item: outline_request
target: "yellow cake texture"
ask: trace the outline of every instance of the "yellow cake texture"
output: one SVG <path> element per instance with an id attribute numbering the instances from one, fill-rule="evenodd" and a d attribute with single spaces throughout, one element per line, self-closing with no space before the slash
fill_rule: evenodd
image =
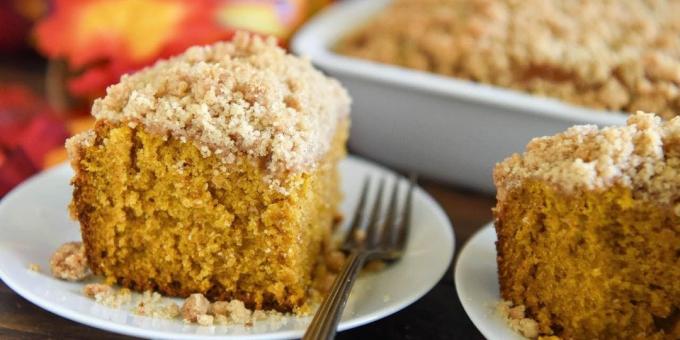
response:
<path id="1" fill-rule="evenodd" d="M 527 316 L 538 322 L 540 335 L 555 335 L 565 339 L 680 339 L 680 117 L 664 122 L 655 115 L 638 112 L 630 117 L 626 126 L 599 129 L 594 126 L 577 126 L 557 135 L 533 139 L 523 154 L 515 154 L 497 165 L 494 174 L 498 201 L 494 212 L 496 220 L 498 273 L 502 298 L 517 306 L 524 305 Z"/>
<path id="2" fill-rule="evenodd" d="M 80 223 L 87 257 L 93 272 L 105 276 L 109 282 L 138 290 L 155 290 L 167 295 L 185 297 L 193 293 L 201 293 L 214 300 L 241 300 L 250 308 L 298 312 L 307 307 L 314 274 L 322 264 L 322 252 L 329 249 L 329 236 L 341 196 L 337 164 L 344 155 L 349 123 L 349 97 L 339 83 L 314 69 L 308 61 L 289 55 L 272 40 L 240 33 L 230 42 L 191 48 L 180 55 L 123 78 L 119 83 L 108 88 L 106 96 L 95 101 L 91 112 L 97 121 L 94 128 L 68 140 L 67 146 L 74 171 L 71 213 Z"/>
<path id="3" fill-rule="evenodd" d="M 634 113 L 638 110 L 655 112 L 666 118 L 674 117 L 680 110 L 680 29 L 677 15 L 680 11 L 680 1 L 619 0 L 611 1 L 518 0 L 393 0 L 380 12 L 355 31 L 342 38 L 336 48 L 338 52 L 354 57 L 411 68 L 556 98 L 582 106 Z"/>

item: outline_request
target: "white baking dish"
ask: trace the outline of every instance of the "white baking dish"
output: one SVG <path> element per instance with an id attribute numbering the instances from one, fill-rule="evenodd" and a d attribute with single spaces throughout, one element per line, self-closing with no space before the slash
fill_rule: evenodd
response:
<path id="1" fill-rule="evenodd" d="M 621 113 L 597 111 L 574 106 L 552 99 L 538 97 L 519 92 L 438 75 L 338 55 L 331 50 L 336 41 L 345 34 L 360 25 L 387 5 L 390 0 L 344 0 L 328 8 L 308 22 L 296 35 L 291 43 L 294 53 L 309 57 L 313 63 L 342 82 L 348 89 L 353 99 L 351 136 L 349 142 L 351 150 L 399 169 L 416 171 L 424 175 L 464 186 L 489 192 L 493 190 L 491 173 L 495 164 L 514 152 L 521 152 L 531 138 L 556 133 L 576 124 L 617 125 L 625 123 L 626 115 Z"/>

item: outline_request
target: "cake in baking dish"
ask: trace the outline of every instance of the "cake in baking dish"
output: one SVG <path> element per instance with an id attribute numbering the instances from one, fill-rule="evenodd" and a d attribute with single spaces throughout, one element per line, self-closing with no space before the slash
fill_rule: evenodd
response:
<path id="1" fill-rule="evenodd" d="M 594 126 L 577 126 L 557 135 L 532 140 L 523 154 L 516 154 L 497 165 L 494 174 L 498 201 L 495 209 L 498 271 L 502 298 L 517 306 L 524 305 L 527 316 L 536 320 L 541 335 L 556 335 L 566 339 L 680 339 L 680 116 L 666 122 L 651 114 L 637 113 L 629 118 L 627 126 L 599 129 Z"/>
<path id="2" fill-rule="evenodd" d="M 349 123 L 349 97 L 341 85 L 313 68 L 309 62 L 286 53 L 272 40 L 240 33 L 230 42 L 191 48 L 180 55 L 123 78 L 119 83 L 108 88 L 106 96 L 95 101 L 91 112 L 97 121 L 94 128 L 68 140 L 67 145 L 74 171 L 71 213 L 80 223 L 86 254 L 93 272 L 121 285 L 138 290 L 155 290 L 167 295 L 185 297 L 193 293 L 201 293 L 214 300 L 242 300 L 249 308 L 297 311 L 306 304 L 313 274 L 337 211 L 340 200 L 338 162 L 344 155 Z"/>
<path id="3" fill-rule="evenodd" d="M 655 112 L 667 119 L 680 111 L 680 28 L 676 15 L 680 10 L 680 1 L 623 0 L 619 1 L 505 0 L 395 0 L 365 24 L 341 39 L 336 47 L 337 52 L 350 56 L 427 71 L 556 98 L 587 107 L 629 112 L 640 110 Z"/>

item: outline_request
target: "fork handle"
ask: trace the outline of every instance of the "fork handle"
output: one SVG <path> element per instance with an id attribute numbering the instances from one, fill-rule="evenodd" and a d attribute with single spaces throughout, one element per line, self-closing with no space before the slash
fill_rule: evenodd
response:
<path id="1" fill-rule="evenodd" d="M 302 339 L 305 340 L 319 340 L 334 339 L 341 316 L 344 309 L 350 292 L 356 278 L 367 258 L 367 252 L 360 252 L 355 251 L 351 252 L 340 273 L 333 283 L 332 288 L 315 314 Z"/>

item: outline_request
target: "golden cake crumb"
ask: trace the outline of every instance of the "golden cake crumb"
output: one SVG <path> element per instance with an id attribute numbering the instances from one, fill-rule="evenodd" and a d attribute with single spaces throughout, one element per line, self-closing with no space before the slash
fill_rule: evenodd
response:
<path id="1" fill-rule="evenodd" d="M 95 295 L 95 299 L 97 302 L 112 308 L 120 308 L 124 304 L 130 303 L 132 295 L 131 295 L 129 290 L 125 291 L 124 289 L 119 291 L 112 294 L 107 294 Z"/>
<path id="2" fill-rule="evenodd" d="M 319 292 L 319 295 L 323 296 L 324 295 L 331 290 L 332 286 L 334 282 L 337 277 L 337 274 L 333 273 L 325 273 L 325 274 L 321 276 L 317 279 L 316 286 Z"/>
<path id="3" fill-rule="evenodd" d="M 214 323 L 220 325 L 227 325 L 229 324 L 229 320 L 225 315 L 217 314 L 219 315 L 214 315 Z"/>
<path id="4" fill-rule="evenodd" d="M 543 180 L 569 192 L 579 189 L 594 189 L 619 185 L 633 189 L 636 197 L 647 198 L 652 197 L 659 202 L 674 203 L 680 198 L 680 123 L 680 117 L 664 122 L 653 114 L 639 112 L 630 117 L 626 126 L 599 129 L 593 125 L 576 126 L 554 136 L 535 138 L 528 144 L 525 152 L 521 155 L 515 154 L 496 166 L 494 174 L 498 190 L 498 196 L 501 200 L 507 191 L 519 185 L 526 179 Z"/>
<path id="5" fill-rule="evenodd" d="M 236 324 L 248 326 L 252 326 L 259 320 L 269 319 L 280 322 L 284 314 L 274 310 L 251 310 L 247 308 L 243 302 L 239 300 L 223 301 L 218 301 L 211 303 L 204 313 L 205 305 L 205 301 L 200 297 L 189 297 L 182 309 L 183 320 L 188 323 L 192 322 L 203 326 L 218 325 L 227 325 Z"/>
<path id="6" fill-rule="evenodd" d="M 328 267 L 329 270 L 335 272 L 339 272 L 346 260 L 346 256 L 345 253 L 339 250 L 333 250 L 325 253 L 325 263 Z"/>
<path id="7" fill-rule="evenodd" d="M 94 283 L 96 284 L 89 284 L 85 285 L 83 289 L 83 293 L 88 297 L 94 299 L 98 295 L 102 296 L 109 295 L 113 293 L 113 289 L 111 286 L 104 284 Z"/>
<path id="8" fill-rule="evenodd" d="M 210 301 L 201 294 L 197 293 L 195 294 L 191 294 L 184 302 L 182 306 L 181 311 L 182 316 L 185 321 L 196 322 L 198 317 L 201 315 L 207 314 L 210 306 Z"/>
<path id="9" fill-rule="evenodd" d="M 209 308 L 209 313 L 213 315 L 222 315 L 226 316 L 230 314 L 228 309 L 229 305 L 229 301 L 217 301 L 213 303 L 212 303 Z"/>
<path id="10" fill-rule="evenodd" d="M 330 149 L 330 139 L 339 121 L 349 113 L 350 99 L 344 88 L 335 80 L 314 69 L 309 61 L 290 55 L 277 45 L 274 38 L 267 39 L 241 32 L 232 41 L 201 47 L 192 47 L 181 55 L 158 63 L 132 75 L 122 77 L 121 82 L 108 88 L 106 97 L 95 101 L 91 112 L 97 119 L 116 123 L 126 123 L 132 128 L 142 125 L 148 130 L 184 141 L 193 141 L 205 156 L 216 154 L 227 164 L 234 164 L 238 157 L 244 156 L 253 160 L 267 159 L 266 169 L 273 175 L 289 171 L 311 170 L 317 160 Z M 72 149 L 79 143 L 87 144 L 92 142 L 92 135 L 85 135 L 66 144 Z"/>
<path id="11" fill-rule="evenodd" d="M 137 315 L 147 316 L 155 318 L 172 319 L 180 315 L 180 309 L 178 305 L 172 301 L 165 303 L 161 295 L 157 292 L 147 290 L 142 295 L 138 301 L 133 311 Z"/>
<path id="12" fill-rule="evenodd" d="M 239 300 L 232 300 L 228 302 L 222 301 L 214 303 L 212 309 L 213 313 L 226 316 L 231 322 L 238 323 L 246 323 L 250 321 L 252 313 L 250 309 L 246 308 L 243 302 Z"/>
<path id="13" fill-rule="evenodd" d="M 132 297 L 130 290 L 125 288 L 116 291 L 111 285 L 96 283 L 94 284 L 88 284 L 84 286 L 83 291 L 84 295 L 103 305 L 113 308 L 120 308 L 121 306 L 130 302 Z"/>
<path id="14" fill-rule="evenodd" d="M 30 263 L 28 267 L 29 270 L 35 272 L 40 272 L 41 270 L 41 268 L 39 264 L 34 263 Z"/>
<path id="15" fill-rule="evenodd" d="M 342 39 L 336 48 L 341 54 L 476 81 L 562 99 L 576 104 L 595 108 L 629 112 L 640 110 L 657 112 L 666 119 L 675 116 L 680 110 L 680 31 L 676 15 L 680 9 L 680 1 L 623 0 L 619 1 L 505 0 L 395 0 L 357 31 Z"/>
<path id="16" fill-rule="evenodd" d="M 181 313 L 181 311 L 180 306 L 173 302 L 166 305 L 165 309 L 164 309 L 168 318 L 173 318 L 178 317 Z"/>
<path id="17" fill-rule="evenodd" d="M 378 272 L 384 269 L 386 265 L 385 261 L 379 260 L 371 260 L 365 265 L 364 270 L 366 272 Z"/>
<path id="18" fill-rule="evenodd" d="M 68 242 L 59 247 L 52 256 L 50 263 L 53 276 L 64 280 L 73 281 L 78 281 L 87 277 L 90 273 L 84 248 L 82 242 Z"/>
<path id="19" fill-rule="evenodd" d="M 180 317 L 184 322 L 203 326 L 220 325 L 236 325 L 253 326 L 257 321 L 268 320 L 279 326 L 286 323 L 285 314 L 274 310 L 249 310 L 241 300 L 219 301 L 211 304 L 202 294 L 195 294 L 186 299 L 182 307 L 171 300 L 165 298 L 157 292 L 145 291 L 137 300 L 132 309 L 133 314 L 154 318 L 173 319 Z M 112 308 L 119 308 L 131 302 L 132 298 L 131 290 L 124 288 L 118 289 L 107 284 L 94 283 L 83 286 L 83 294 L 99 303 Z"/>
<path id="20" fill-rule="evenodd" d="M 283 316 L 284 315 L 276 311 L 271 311 L 267 312 L 260 310 L 255 310 L 252 315 L 252 319 L 256 321 L 258 320 L 262 320 L 268 317 L 274 317 L 278 319 L 282 318 Z"/>
<path id="21" fill-rule="evenodd" d="M 512 302 L 503 300 L 497 304 L 497 311 L 506 321 L 510 328 L 526 337 L 533 339 L 538 337 L 539 333 L 538 323 L 533 319 L 525 317 L 525 307 L 521 305 L 513 307 Z"/>
<path id="22" fill-rule="evenodd" d="M 206 314 L 202 314 L 197 316 L 197 323 L 200 325 L 204 326 L 208 326 L 213 325 L 214 319 L 215 318 L 211 315 Z"/>

